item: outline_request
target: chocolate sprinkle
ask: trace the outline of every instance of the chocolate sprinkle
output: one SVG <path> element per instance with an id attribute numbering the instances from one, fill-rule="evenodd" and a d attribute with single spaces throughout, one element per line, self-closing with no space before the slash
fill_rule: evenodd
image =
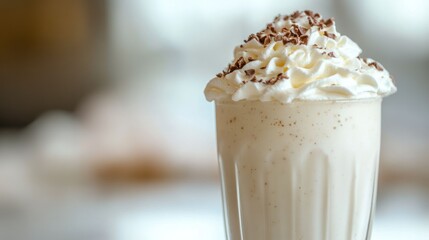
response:
<path id="1" fill-rule="evenodd" d="M 307 36 L 309 35 L 304 35 L 300 37 L 300 41 L 305 45 L 307 45 L 309 37 Z"/>
<path id="2" fill-rule="evenodd" d="M 243 57 L 240 57 L 236 62 L 237 68 L 240 69 L 246 64 L 246 63 Z"/>
<path id="3" fill-rule="evenodd" d="M 324 33 L 325 36 L 330 38 L 335 39 L 336 37 L 336 35 L 332 33 L 328 33 L 326 30 Z"/>
<path id="4" fill-rule="evenodd" d="M 363 58 L 358 56 L 357 58 L 361 60 L 366 64 L 371 67 L 373 67 L 380 71 L 381 71 L 385 70 L 380 66 L 380 64 L 374 61 L 374 62 L 369 63 L 367 58 Z"/>
<path id="5" fill-rule="evenodd" d="M 265 83 L 269 85 L 274 85 L 277 81 L 276 82 L 275 78 L 270 78 L 272 79 L 267 80 Z"/>
<path id="6" fill-rule="evenodd" d="M 299 29 L 300 36 L 304 35 L 308 29 L 304 28 L 305 27 L 298 26 L 298 31 Z"/>
<path id="7" fill-rule="evenodd" d="M 332 33 L 328 33 L 325 29 L 334 25 L 334 18 L 322 19 L 320 14 L 314 12 L 309 10 L 304 11 L 295 11 L 293 14 L 284 16 L 278 15 L 275 17 L 273 22 L 266 25 L 266 28 L 259 32 L 254 34 L 250 34 L 247 39 L 244 40 L 244 43 L 254 40 L 264 47 L 274 42 L 280 42 L 284 45 L 290 44 L 297 45 L 308 45 L 309 41 L 309 29 L 313 27 L 318 27 L 319 31 L 323 31 L 323 35 L 330 38 L 335 39 L 336 35 Z M 252 79 L 242 81 L 244 83 L 250 82 L 257 82 L 270 85 L 274 84 L 281 79 L 289 79 L 285 74 L 280 74 L 267 80 L 257 79 L 255 75 L 256 71 L 255 69 L 248 69 L 243 72 Z M 221 78 L 237 70 L 241 69 L 248 63 L 257 59 L 251 57 L 247 57 L 247 60 L 241 56 L 233 63 L 228 65 L 228 68 L 221 73 L 217 74 L 217 77 Z M 309 28 L 297 25 L 298 20 L 306 17 L 308 20 Z M 277 23 L 281 21 L 289 21 L 290 25 L 286 24 L 287 27 L 279 28 Z M 331 57 L 336 57 L 333 52 L 327 53 L 325 52 L 321 54 L 326 54 Z M 378 69 L 381 68 L 378 64 L 374 63 L 370 65 Z M 241 51 L 245 48 L 245 45 L 240 45 Z M 312 47 L 322 49 L 322 48 L 314 44 Z M 259 68 L 262 69 L 266 69 L 266 66 Z"/>
<path id="8" fill-rule="evenodd" d="M 249 69 L 244 71 L 247 76 L 251 76 L 255 74 L 255 70 L 253 69 Z"/>
<path id="9" fill-rule="evenodd" d="M 308 16 L 314 16 L 314 15 L 313 11 L 307 10 L 305 10 L 304 13 Z"/>
<path id="10" fill-rule="evenodd" d="M 301 12 L 297 11 L 295 11 L 292 15 L 291 17 L 296 19 L 297 18 L 301 15 Z"/>
<path id="11" fill-rule="evenodd" d="M 292 40 L 291 38 L 289 42 L 293 44 L 293 45 L 297 45 L 299 41 L 297 38 L 292 38 Z"/>
<path id="12" fill-rule="evenodd" d="M 333 52 L 329 52 L 327 55 L 331 57 L 336 57 Z"/>
<path id="13" fill-rule="evenodd" d="M 328 27 L 332 26 L 334 24 L 334 20 L 335 19 L 331 18 L 329 19 L 325 21 L 324 20 L 324 24 Z"/>
<path id="14" fill-rule="evenodd" d="M 272 40 L 268 37 L 266 37 L 263 41 L 263 45 L 268 45 L 271 41 Z"/>
<path id="15" fill-rule="evenodd" d="M 253 39 L 259 40 L 258 39 L 258 37 L 254 34 L 250 34 L 247 40 L 243 41 L 246 43 L 252 40 Z"/>
<path id="16" fill-rule="evenodd" d="M 243 57 L 240 57 L 233 65 L 229 64 L 227 70 L 224 74 L 225 75 L 226 75 L 233 72 L 234 71 L 242 68 L 246 63 L 246 62 Z"/>
<path id="17" fill-rule="evenodd" d="M 383 68 L 376 62 L 372 62 L 368 64 L 368 66 L 372 66 L 378 70 L 379 71 L 383 71 Z"/>
<path id="18" fill-rule="evenodd" d="M 287 79 L 289 78 L 286 74 L 280 73 L 275 77 L 273 77 L 265 81 L 264 83 L 269 85 L 273 85 L 279 81 L 279 80 L 283 79 Z"/>
<path id="19" fill-rule="evenodd" d="M 311 27 L 312 26 L 316 26 L 317 25 L 315 19 L 311 17 L 307 17 L 308 21 Z"/>

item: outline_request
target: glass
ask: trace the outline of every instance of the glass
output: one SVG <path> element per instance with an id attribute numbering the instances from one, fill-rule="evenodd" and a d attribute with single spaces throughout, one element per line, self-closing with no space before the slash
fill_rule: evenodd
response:
<path id="1" fill-rule="evenodd" d="M 379 159 L 380 139 L 381 98 L 347 101 L 301 101 L 285 104 L 274 102 L 246 101 L 234 102 L 216 102 L 217 138 L 226 230 L 228 240 L 369 240 L 374 210 Z"/>

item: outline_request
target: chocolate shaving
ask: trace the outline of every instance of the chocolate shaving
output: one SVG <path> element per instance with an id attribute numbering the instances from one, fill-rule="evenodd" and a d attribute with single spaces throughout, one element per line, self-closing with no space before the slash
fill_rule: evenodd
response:
<path id="1" fill-rule="evenodd" d="M 275 78 L 272 78 L 264 82 L 265 84 L 270 85 L 274 85 L 277 81 L 276 82 Z"/>
<path id="2" fill-rule="evenodd" d="M 324 24 L 328 27 L 332 26 L 334 23 L 334 19 L 332 18 L 327 19 L 329 20 L 324 21 Z"/>
<path id="3" fill-rule="evenodd" d="M 318 44 L 313 44 L 312 46 L 319 49 L 323 49 L 317 45 Z"/>
<path id="4" fill-rule="evenodd" d="M 378 70 L 379 71 L 383 71 L 383 68 L 376 62 L 372 62 L 368 64 L 368 66 L 372 66 Z"/>
<path id="5" fill-rule="evenodd" d="M 264 34 L 260 34 L 262 35 L 258 36 L 258 40 L 261 44 L 265 44 L 264 43 L 267 38 L 268 37 Z"/>
<path id="6" fill-rule="evenodd" d="M 269 44 L 271 41 L 271 37 L 273 37 L 276 35 L 274 34 L 267 34 L 264 30 L 263 32 L 259 32 L 256 34 L 256 38 L 259 42 L 261 44 L 265 46 Z"/>
<path id="7" fill-rule="evenodd" d="M 253 39 L 259 40 L 258 39 L 258 37 L 254 34 L 250 34 L 248 37 L 248 39 L 244 41 L 246 43 L 252 40 Z"/>
<path id="8" fill-rule="evenodd" d="M 242 81 L 242 84 L 246 84 L 247 82 L 262 83 L 268 85 L 272 85 L 276 84 L 279 80 L 285 79 L 289 79 L 289 78 L 286 74 L 280 73 L 276 75 L 276 76 L 266 80 L 259 79 L 258 80 L 254 74 L 255 69 L 250 69 L 245 71 L 247 75 L 249 75 L 247 71 L 251 71 L 252 76 L 251 79 Z"/>
<path id="9" fill-rule="evenodd" d="M 263 42 L 263 45 L 268 45 L 271 41 L 272 40 L 268 37 L 266 37 Z"/>
<path id="10" fill-rule="evenodd" d="M 300 36 L 301 34 L 301 32 L 298 25 L 294 24 L 291 26 L 290 32 L 295 36 Z"/>
<path id="11" fill-rule="evenodd" d="M 306 33 L 308 29 L 307 29 L 303 27 L 300 27 L 299 25 L 298 29 L 300 34 L 300 36 L 305 34 Z"/>
<path id="12" fill-rule="evenodd" d="M 226 75 L 234 71 L 242 68 L 246 63 L 243 57 L 240 57 L 233 65 L 229 64 L 226 72 L 224 72 L 224 75 Z"/>
<path id="13" fill-rule="evenodd" d="M 289 41 L 290 40 L 286 37 L 283 37 L 282 42 L 285 46 Z"/>
<path id="14" fill-rule="evenodd" d="M 300 40 L 302 44 L 307 45 L 309 37 L 308 35 L 304 35 L 300 37 Z"/>
<path id="15" fill-rule="evenodd" d="M 228 67 L 227 74 L 228 74 L 238 69 L 233 65 L 229 65 Z"/>
<path id="16" fill-rule="evenodd" d="M 309 29 L 316 26 L 321 31 L 323 31 L 323 35 L 330 38 L 335 39 L 336 35 L 332 33 L 327 33 L 326 28 L 331 27 L 335 23 L 333 18 L 327 19 L 322 19 L 320 15 L 309 10 L 302 11 L 304 12 L 296 11 L 290 15 L 285 16 L 279 15 L 275 17 L 273 22 L 266 25 L 266 28 L 259 32 L 254 34 L 250 34 L 247 39 L 244 40 L 244 43 L 254 40 L 265 47 L 273 42 L 282 42 L 284 46 L 288 44 L 299 45 L 308 45 L 309 41 L 309 34 L 307 34 Z M 236 70 L 242 69 L 246 64 L 257 59 L 248 56 L 247 59 L 240 57 L 233 63 L 228 65 L 227 69 L 216 75 L 219 78 L 224 77 Z M 268 84 L 275 84 L 280 79 L 288 78 L 286 75 L 279 75 L 268 80 L 256 79 L 255 74 L 255 69 L 250 69 L 243 71 L 247 76 L 252 77 L 249 81 L 256 82 L 260 82 Z M 286 27 L 276 29 L 277 23 L 282 20 L 289 21 L 290 25 L 286 23 Z M 306 18 L 308 19 L 308 28 L 302 26 L 296 22 L 300 22 Z M 370 66 L 372 66 L 379 70 L 383 68 L 376 63 L 371 63 Z M 325 54 L 331 57 L 336 57 L 332 51 L 328 53 L 324 52 L 321 54 Z M 316 45 L 312 45 L 317 49 L 324 49 Z M 246 46 L 242 44 L 238 47 L 243 48 Z M 259 68 L 262 69 L 266 69 L 266 66 Z M 246 79 L 243 83 L 249 82 Z"/>
<path id="17" fill-rule="evenodd" d="M 334 39 L 336 38 L 336 35 L 332 33 L 328 33 L 327 31 L 324 31 L 324 36 Z"/>
<path id="18" fill-rule="evenodd" d="M 244 71 L 247 76 L 251 76 L 255 74 L 255 70 L 253 69 L 249 69 Z"/>
<path id="19" fill-rule="evenodd" d="M 282 79 L 288 79 L 288 76 L 282 73 L 280 73 L 275 77 L 273 77 L 265 81 L 264 83 L 268 85 L 273 85 L 277 82 Z"/>
<path id="20" fill-rule="evenodd" d="M 292 40 L 291 38 L 289 42 L 293 44 L 293 45 L 297 45 L 299 41 L 297 38 L 292 38 Z"/>
<path id="21" fill-rule="evenodd" d="M 266 33 L 263 31 L 256 33 L 256 37 L 258 41 L 259 40 L 260 42 L 261 38 L 262 38 L 266 36 Z"/>
<path id="22" fill-rule="evenodd" d="M 314 15 L 313 11 L 307 10 L 305 10 L 304 13 L 308 16 L 314 16 Z"/>
<path id="23" fill-rule="evenodd" d="M 236 61 L 236 65 L 238 69 L 241 69 L 246 63 L 243 57 L 241 57 Z"/>
<path id="24" fill-rule="evenodd" d="M 315 26 L 316 24 L 316 23 L 315 19 L 311 17 L 307 17 L 307 19 L 309 23 L 310 26 Z"/>
<path id="25" fill-rule="evenodd" d="M 297 18 L 302 14 L 298 11 L 295 11 L 291 16 L 293 18 Z"/>

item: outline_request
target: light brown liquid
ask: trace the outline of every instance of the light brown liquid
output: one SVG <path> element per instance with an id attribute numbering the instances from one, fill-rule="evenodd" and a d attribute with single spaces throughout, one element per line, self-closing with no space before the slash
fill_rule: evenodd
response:
<path id="1" fill-rule="evenodd" d="M 222 184 L 227 235 L 230 240 L 368 240 L 370 236 L 379 160 L 381 98 L 372 100 L 346 101 L 297 102 L 290 104 L 271 102 L 247 101 L 216 104 L 216 112 L 218 147 Z"/>

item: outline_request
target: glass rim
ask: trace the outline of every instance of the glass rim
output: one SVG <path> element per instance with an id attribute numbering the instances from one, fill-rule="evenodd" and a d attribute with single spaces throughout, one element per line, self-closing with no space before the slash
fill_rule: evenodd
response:
<path id="1" fill-rule="evenodd" d="M 324 104 L 345 103 L 354 103 L 375 102 L 381 102 L 383 98 L 384 97 L 378 97 L 359 98 L 353 99 L 332 99 L 310 100 L 303 100 L 297 99 L 287 103 L 285 102 L 281 102 L 277 100 L 266 101 L 256 100 L 243 100 L 235 101 L 230 99 L 216 100 L 212 101 L 217 105 L 230 105 L 246 103 L 268 103 L 284 105 L 305 104 Z"/>

